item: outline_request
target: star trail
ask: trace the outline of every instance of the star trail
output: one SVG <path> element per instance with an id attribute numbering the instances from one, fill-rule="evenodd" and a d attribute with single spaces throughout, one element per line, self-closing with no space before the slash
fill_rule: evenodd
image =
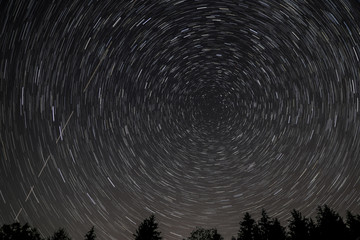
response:
<path id="1" fill-rule="evenodd" d="M 285 223 L 293 207 L 312 217 L 318 205 L 327 204 L 343 214 L 348 210 L 360 213 L 360 112 L 360 1 L 348 0 L 220 1 L 184 0 L 134 1 L 0 1 L 0 224 L 17 220 L 37 226 L 43 235 L 48 236 L 58 227 L 65 227 L 74 239 L 80 239 L 93 224 L 100 239 L 131 239 L 138 224 L 154 212 L 164 239 L 183 239 L 197 226 L 214 227 L 227 239 L 237 234 L 239 222 L 246 210 L 259 215 L 262 207 Z"/>

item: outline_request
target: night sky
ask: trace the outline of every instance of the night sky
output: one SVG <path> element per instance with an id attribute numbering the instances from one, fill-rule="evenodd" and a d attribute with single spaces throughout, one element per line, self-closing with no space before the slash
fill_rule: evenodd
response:
<path id="1" fill-rule="evenodd" d="M 73 238 L 79 239 L 94 225 L 99 239 L 130 239 L 141 221 L 154 212 L 165 239 L 180 239 L 187 236 L 196 226 L 216 227 L 226 239 L 236 235 L 244 212 L 249 211 L 255 219 L 264 207 L 272 217 L 278 217 L 285 226 L 294 207 L 307 216 L 314 216 L 317 206 L 325 203 L 343 215 L 347 209 L 360 212 L 360 65 L 360 2 L 343 0 L 323 1 L 290 0 L 282 1 L 205 0 L 111 1 L 30 1 L 4 0 L 0 2 L 0 223 L 29 222 L 47 236 L 59 227 L 65 227 Z"/>

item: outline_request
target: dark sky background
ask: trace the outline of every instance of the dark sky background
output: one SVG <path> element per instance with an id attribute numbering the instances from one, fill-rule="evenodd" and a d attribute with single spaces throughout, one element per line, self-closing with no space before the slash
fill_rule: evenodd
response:
<path id="1" fill-rule="evenodd" d="M 360 102 L 360 2 L 355 0 L 311 1 L 300 0 L 270 1 L 201 1 L 190 0 L 158 1 L 20 1 L 0 1 L 0 223 L 11 223 L 16 219 L 38 227 L 43 235 L 48 235 L 59 227 L 65 227 L 74 239 L 79 239 L 94 225 L 100 239 L 131 239 L 138 224 L 152 213 L 156 216 L 165 239 L 180 239 L 187 236 L 195 226 L 216 227 L 227 239 L 237 234 L 239 222 L 247 210 L 256 218 L 264 207 L 272 217 L 279 217 L 285 226 L 291 210 L 295 208 L 308 216 L 314 216 L 317 206 L 325 203 L 343 215 L 347 209 L 360 213 L 360 118 L 359 114 Z"/>

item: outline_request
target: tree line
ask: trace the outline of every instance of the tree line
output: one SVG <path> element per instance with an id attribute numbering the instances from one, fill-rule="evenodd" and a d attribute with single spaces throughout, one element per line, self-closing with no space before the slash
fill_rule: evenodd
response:
<path id="1" fill-rule="evenodd" d="M 317 207 L 317 214 L 315 220 L 303 216 L 300 211 L 295 210 L 291 211 L 291 216 L 286 227 L 282 226 L 278 218 L 271 218 L 267 213 L 265 209 L 262 210 L 260 219 L 256 221 L 247 211 L 239 223 L 239 229 L 236 237 L 232 236 L 231 240 L 360 240 L 360 214 L 355 215 L 348 211 L 345 220 L 336 212 L 326 205 Z M 23 225 L 17 222 L 9 225 L 4 224 L 0 229 L 0 240 L 44 240 L 40 235 L 37 229 L 31 227 L 27 224 Z M 132 237 L 136 240 L 162 240 L 161 232 L 159 231 L 159 227 L 154 215 L 152 215 L 140 223 Z M 196 227 L 185 240 L 223 240 L 223 238 L 216 228 L 210 228 Z M 72 240 L 64 228 L 60 228 L 45 240 Z M 84 236 L 84 240 L 95 240 L 96 236 L 93 226 Z"/>
<path id="2" fill-rule="evenodd" d="M 10 224 L 4 224 L 0 229 L 0 240 L 72 240 L 72 239 L 64 228 L 60 228 L 57 230 L 50 236 L 46 238 L 42 238 L 37 228 L 31 227 L 27 222 L 23 225 L 17 222 Z M 94 225 L 84 236 L 84 240 L 95 240 L 96 238 L 95 230 Z"/>

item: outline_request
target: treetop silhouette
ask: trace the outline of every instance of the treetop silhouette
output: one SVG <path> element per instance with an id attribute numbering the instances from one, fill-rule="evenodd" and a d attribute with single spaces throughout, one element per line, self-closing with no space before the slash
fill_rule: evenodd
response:
<path id="1" fill-rule="evenodd" d="M 277 218 L 271 218 L 263 208 L 260 219 L 256 222 L 247 211 L 239 223 L 239 230 L 236 238 L 232 236 L 231 240 L 360 240 L 360 214 L 355 215 L 349 211 L 347 212 L 346 221 L 336 212 L 328 206 L 324 205 L 317 208 L 316 222 L 311 218 L 304 217 L 301 212 L 295 209 L 291 211 L 291 219 L 289 219 L 287 228 L 283 227 Z M 44 240 L 36 228 L 29 227 L 29 224 L 22 225 L 18 222 L 10 224 L 3 224 L 0 229 L 0 240 Z M 158 229 L 158 224 L 155 220 L 155 216 L 150 214 L 150 217 L 146 218 L 138 227 L 133 235 L 135 240 L 162 240 L 161 233 Z M 218 232 L 216 228 L 207 228 L 197 227 L 186 240 L 223 240 L 223 238 Z M 63 227 L 56 231 L 46 240 L 71 240 L 71 238 Z M 96 236 L 94 227 L 92 227 L 84 236 L 84 240 L 95 240 Z"/>
<path id="2" fill-rule="evenodd" d="M 95 240 L 96 238 L 95 229 L 94 231 L 94 226 L 92 226 L 92 227 L 89 231 L 85 236 L 85 240 Z"/>
<path id="3" fill-rule="evenodd" d="M 349 212 L 348 211 L 346 225 L 340 215 L 326 205 L 317 207 L 316 223 L 310 218 L 304 218 L 299 211 L 295 210 L 291 212 L 291 218 L 288 225 L 288 231 L 282 226 L 277 218 L 270 218 L 264 209 L 262 211 L 260 220 L 256 223 L 254 219 L 252 219 L 249 213 L 245 213 L 243 219 L 240 223 L 240 227 L 237 240 L 316 240 L 360 240 L 360 215 L 354 215 Z"/>
<path id="4" fill-rule="evenodd" d="M 0 240 L 6 240 L 10 239 L 17 240 L 41 240 L 40 234 L 36 228 L 31 228 L 27 222 L 26 224 L 22 226 L 19 222 L 16 222 L 9 225 L 4 224 L 0 229 Z"/>
<path id="5" fill-rule="evenodd" d="M 158 228 L 158 224 L 155 220 L 155 216 L 153 214 L 148 218 L 146 219 L 141 223 L 133 236 L 135 237 L 135 240 L 160 240 L 163 238 L 160 236 L 161 232 L 157 230 Z"/>
<path id="6" fill-rule="evenodd" d="M 71 240 L 70 236 L 68 234 L 64 228 L 60 228 L 49 238 L 47 239 L 50 240 Z"/>

